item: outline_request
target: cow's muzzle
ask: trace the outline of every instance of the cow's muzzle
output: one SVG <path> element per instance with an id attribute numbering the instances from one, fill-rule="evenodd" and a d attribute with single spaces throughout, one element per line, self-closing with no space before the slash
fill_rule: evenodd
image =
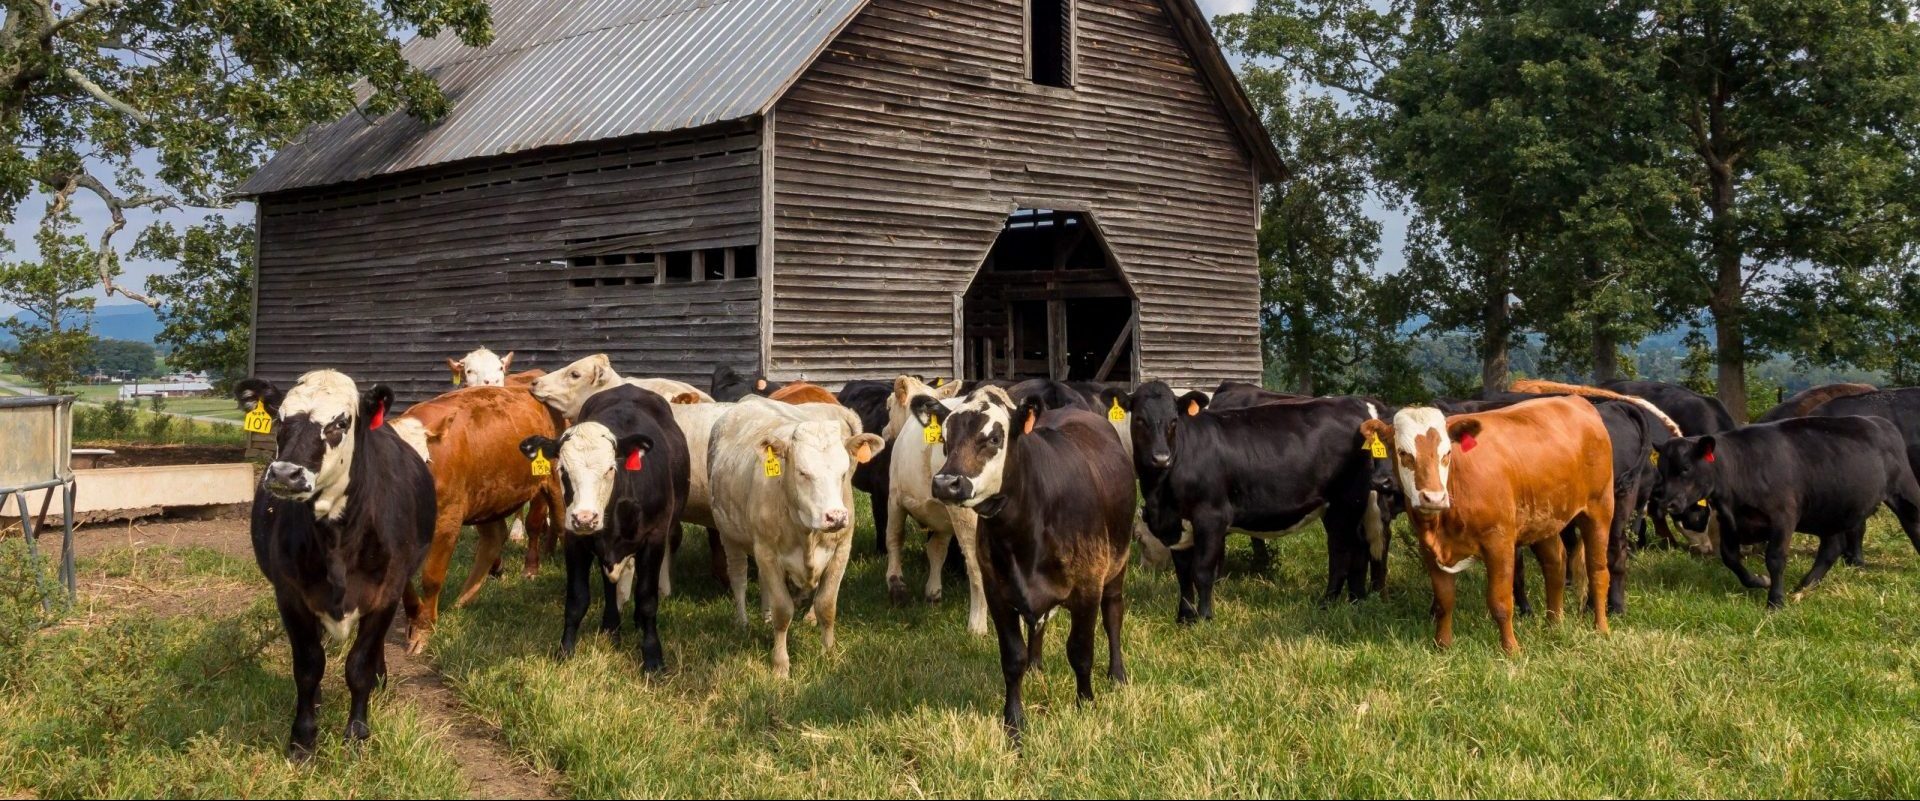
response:
<path id="1" fill-rule="evenodd" d="M 1414 504 L 1415 509 L 1424 512 L 1438 512 L 1447 510 L 1450 506 L 1450 495 L 1444 491 L 1434 491 L 1422 490 L 1417 493 Z"/>
<path id="2" fill-rule="evenodd" d="M 596 532 L 601 528 L 602 514 L 591 510 L 575 510 L 570 513 L 568 520 L 568 527 L 571 532 L 577 534 L 591 534 Z"/>
<path id="3" fill-rule="evenodd" d="M 963 502 L 971 498 L 973 491 L 970 479 L 960 475 L 943 473 L 935 475 L 932 479 L 932 495 L 938 500 L 950 504 Z"/>
<path id="4" fill-rule="evenodd" d="M 283 499 L 303 500 L 314 492 L 312 471 L 300 465 L 282 461 L 275 461 L 268 466 L 265 478 L 265 485 L 270 494 Z"/>
<path id="5" fill-rule="evenodd" d="M 1154 451 L 1151 456 L 1151 462 L 1154 467 L 1163 469 L 1169 467 L 1172 461 L 1172 456 L 1170 452 L 1160 451 Z"/>

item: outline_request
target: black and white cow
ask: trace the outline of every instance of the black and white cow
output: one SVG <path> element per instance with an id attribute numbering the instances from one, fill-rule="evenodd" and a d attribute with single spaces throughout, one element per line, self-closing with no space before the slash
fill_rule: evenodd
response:
<path id="1" fill-rule="evenodd" d="M 1672 439 L 1659 449 L 1662 506 L 1670 515 L 1703 518 L 1709 508 L 1720 522 L 1720 558 L 1747 588 L 1769 588 L 1769 608 L 1784 606 L 1784 572 L 1789 541 L 1794 532 L 1810 533 L 1821 540 L 1813 565 L 1794 592 L 1799 593 L 1817 584 L 1849 545 L 1862 540 L 1867 521 L 1882 503 L 1893 511 L 1916 550 L 1920 552 L 1920 491 L 1899 430 L 1889 421 L 1875 417 L 1802 417 L 1704 436 Z M 1740 547 L 1752 543 L 1766 543 L 1767 578 L 1754 577 L 1744 564 Z"/>
<path id="2" fill-rule="evenodd" d="M 1157 381 L 1144 384 L 1129 395 L 1115 395 L 1130 412 L 1135 461 L 1142 492 L 1144 521 L 1154 536 L 1171 547 L 1181 590 L 1178 619 L 1188 623 L 1211 618 L 1213 588 L 1219 576 L 1227 531 L 1232 529 L 1260 536 L 1280 536 L 1322 519 L 1327 535 L 1330 568 L 1324 598 L 1332 601 L 1344 590 L 1354 601 L 1384 587 L 1388 541 L 1379 495 L 1379 463 L 1358 433 L 1363 421 L 1381 418 L 1384 407 L 1372 400 L 1354 397 L 1312 398 L 1213 411 L 1205 394 L 1192 391 L 1176 399 L 1168 385 Z"/>
<path id="3" fill-rule="evenodd" d="M 1118 684 L 1128 680 L 1120 645 L 1125 606 L 1124 585 L 1133 519 L 1133 478 L 1117 435 L 1106 418 L 1079 408 L 1048 410 L 1034 397 L 1018 405 L 1002 389 L 985 387 L 951 411 L 937 399 L 925 396 L 914 399 L 915 416 L 943 420 L 947 459 L 932 478 L 932 495 L 942 502 L 972 510 L 978 515 L 980 560 L 987 606 L 998 638 L 1005 689 L 1003 724 L 1017 743 L 1024 724 L 1021 684 L 1025 671 L 1039 659 L 1046 622 L 1060 606 L 1069 610 L 1072 626 L 1067 649 L 1081 703 L 1092 699 L 1093 638 L 1096 614 L 1103 620 L 1108 644 L 1108 676 Z"/>
<path id="4" fill-rule="evenodd" d="M 288 754 L 297 760 L 310 756 L 317 742 L 318 689 L 327 662 L 323 636 L 336 641 L 352 640 L 344 668 L 351 699 L 346 738 L 359 741 L 369 737 L 368 704 L 371 691 L 385 676 L 384 637 L 402 601 L 410 611 L 419 603 L 409 582 L 420 567 L 434 534 L 436 507 L 434 484 L 427 467 L 424 442 L 407 442 L 384 422 L 394 394 L 382 384 L 362 393 L 348 376 L 329 370 L 307 373 L 286 393 L 260 378 L 239 382 L 235 395 L 242 409 L 262 408 L 273 417 L 278 450 L 255 493 L 249 529 L 256 562 L 271 584 L 291 649 L 297 699 Z"/>
<path id="5" fill-rule="evenodd" d="M 574 424 L 557 441 L 544 437 L 528 437 L 520 446 L 530 460 L 545 459 L 559 471 L 565 498 L 567 584 L 562 656 L 572 655 L 590 602 L 590 580 L 596 562 L 604 573 L 603 633 L 618 633 L 620 605 L 632 601 L 636 625 L 642 630 L 643 669 L 650 672 L 664 668 L 657 622 L 661 565 L 679 528 L 689 492 L 689 452 L 669 403 L 658 395 L 628 384 L 597 392 L 587 400 Z"/>
<path id="6" fill-rule="evenodd" d="M 1870 416 L 1889 420 L 1900 431 L 1909 463 L 1916 474 L 1920 476 L 1920 388 L 1900 388 L 1855 393 L 1849 396 L 1831 399 L 1812 409 L 1810 415 L 1826 417 L 1855 416 Z M 1844 555 L 1849 563 L 1856 566 L 1863 563 L 1863 542 L 1850 542 Z"/>
<path id="7" fill-rule="evenodd" d="M 720 402 L 736 402 L 750 395 L 769 396 L 785 384 L 770 381 L 764 376 L 749 377 L 738 372 L 730 366 L 721 365 L 716 367 L 710 383 L 710 393 L 714 400 Z"/>
<path id="8" fill-rule="evenodd" d="M 882 554 L 888 553 L 886 538 L 892 449 L 888 448 L 875 455 L 869 462 L 856 465 L 853 475 L 853 487 L 869 495 L 875 534 L 875 552 Z M 841 405 L 855 412 L 860 418 L 863 431 L 873 433 L 886 431 L 889 419 L 888 400 L 894 393 L 893 382 L 869 380 L 848 381 L 836 395 Z"/>

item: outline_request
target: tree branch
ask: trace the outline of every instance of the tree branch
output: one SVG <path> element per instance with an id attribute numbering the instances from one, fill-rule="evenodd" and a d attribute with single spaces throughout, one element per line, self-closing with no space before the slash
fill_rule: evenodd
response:
<path id="1" fill-rule="evenodd" d="M 143 124 L 151 124 L 151 118 L 146 114 L 125 101 L 114 96 L 74 67 L 64 67 L 63 74 L 86 92 L 115 110 Z"/>
<path id="2" fill-rule="evenodd" d="M 128 224 L 123 211 L 128 208 L 179 208 L 173 198 L 163 195 L 143 194 L 122 198 L 100 180 L 84 171 L 59 177 L 49 182 L 57 186 L 54 203 L 49 208 L 49 219 L 63 209 L 73 193 L 80 189 L 86 189 L 98 197 L 108 209 L 112 221 L 101 233 L 95 254 L 95 268 L 103 293 L 109 296 L 117 294 L 156 309 L 161 305 L 161 301 L 113 282 L 116 252 L 112 248 L 111 238 Z"/>
<path id="3" fill-rule="evenodd" d="M 51 19 L 51 8 L 48 9 L 50 22 L 41 32 L 41 40 L 50 41 L 67 28 L 73 26 L 95 12 L 110 9 L 119 5 L 121 0 L 79 0 L 80 9 L 67 17 L 59 19 Z"/>

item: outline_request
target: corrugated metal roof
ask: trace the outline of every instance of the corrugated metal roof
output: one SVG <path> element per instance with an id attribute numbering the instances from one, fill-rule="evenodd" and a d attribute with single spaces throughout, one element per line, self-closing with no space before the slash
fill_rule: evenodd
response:
<path id="1" fill-rule="evenodd" d="M 472 158 L 494 156 L 549 146 L 676 130 L 758 115 L 867 2 L 863 0 L 495 0 L 492 5 L 496 41 L 483 48 L 465 47 L 452 34 L 412 40 L 402 50 L 408 59 L 435 77 L 451 102 L 451 112 L 431 127 L 401 112 L 372 120 L 357 114 L 305 131 L 237 191 L 246 196 L 332 184 Z"/>

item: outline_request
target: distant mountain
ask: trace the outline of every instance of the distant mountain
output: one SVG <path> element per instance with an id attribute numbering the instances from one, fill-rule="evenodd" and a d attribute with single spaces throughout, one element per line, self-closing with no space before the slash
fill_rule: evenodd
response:
<path id="1" fill-rule="evenodd" d="M 154 310 L 144 305 L 135 303 L 98 306 L 93 314 L 93 333 L 99 338 L 126 340 L 152 344 L 163 327 Z M 0 344 L 12 345 L 12 337 L 0 330 Z M 12 319 L 21 319 L 26 313 L 18 311 Z"/>

